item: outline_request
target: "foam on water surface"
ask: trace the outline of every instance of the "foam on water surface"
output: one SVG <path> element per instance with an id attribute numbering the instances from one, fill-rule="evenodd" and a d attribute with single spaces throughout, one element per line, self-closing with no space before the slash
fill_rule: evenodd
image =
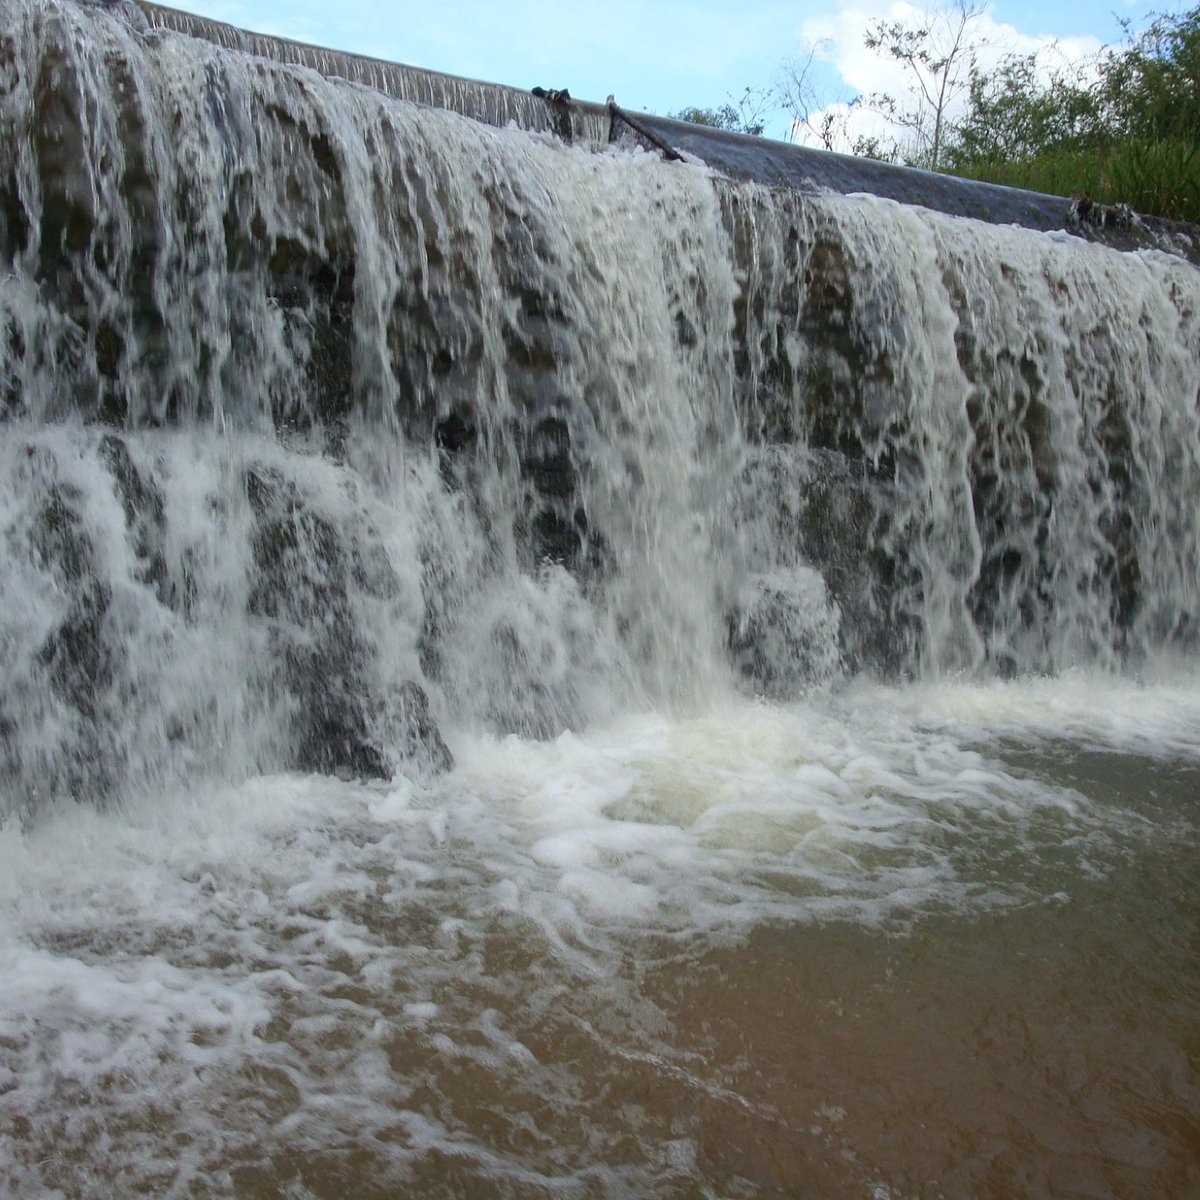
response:
<path id="1" fill-rule="evenodd" d="M 1162 836 L 1141 814 L 1137 795 L 1117 809 L 1033 773 L 1007 769 L 987 745 L 985 719 L 1010 738 L 1018 710 L 1029 728 L 1089 743 L 1120 709 L 1145 741 L 1155 718 L 1170 724 L 1184 698 L 1177 690 L 1108 683 L 1099 707 L 1080 681 L 906 689 L 856 688 L 787 707 L 736 701 L 695 720 L 647 714 L 548 742 L 460 735 L 458 768 L 443 780 L 366 786 L 315 776 L 258 777 L 236 787 L 129 803 L 111 814 L 66 808 L 26 831 L 10 822 L 0 840 L 0 1080 L 8 1185 L 54 1178 L 34 1165 L 51 1137 L 64 1180 L 86 1163 L 96 1196 L 149 1189 L 158 1194 L 221 1194 L 264 1157 L 306 1156 L 331 1139 L 355 1146 L 394 1185 L 447 1158 L 513 1188 L 533 1165 L 556 1176 L 567 1164 L 534 1143 L 498 1155 L 459 1092 L 463 1073 L 508 1096 L 508 1124 L 543 1091 L 568 1114 L 580 1106 L 578 1069 L 541 1060 L 582 1036 L 603 1074 L 644 1055 L 689 1089 L 715 1086 L 675 1047 L 669 1014 L 641 995 L 637 961 L 699 961 L 765 926 L 846 923 L 910 937 L 932 920 L 976 920 L 991 912 L 1070 905 L 1075 888 L 1117 870 L 1134 844 Z M 631 1187 L 651 1187 L 679 1153 L 658 1130 L 636 1145 Z M 600 1136 L 598 1189 L 616 1195 L 622 1185 L 616 1146 L 637 1127 L 618 1114 Z M 1200 754 L 1175 728 L 1163 742 L 1194 766 Z M 1195 815 L 1180 797 L 1175 835 L 1196 839 Z"/>
<path id="2" fill-rule="evenodd" d="M 770 1196 L 1180 1196 L 1200 1192 L 1196 942 L 1200 434 L 1196 418 L 1200 277 L 1189 262 L 955 219 L 879 200 L 760 189 L 640 152 L 589 153 L 159 29 L 125 6 L 13 0 L 0 13 L 0 136 L 14 151 L 0 203 L 0 1191 L 23 1196 Z"/>

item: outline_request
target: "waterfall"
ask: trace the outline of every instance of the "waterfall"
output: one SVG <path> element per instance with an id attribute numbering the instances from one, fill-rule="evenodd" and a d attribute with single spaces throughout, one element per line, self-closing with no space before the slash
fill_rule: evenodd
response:
<path id="1" fill-rule="evenodd" d="M 1194 648 L 1200 537 L 1193 498 L 1200 484 L 1197 271 L 1188 261 L 1157 252 L 1117 253 L 1069 237 L 956 219 L 867 197 L 812 199 L 740 190 L 726 202 L 741 257 L 750 262 L 738 307 L 738 340 L 752 452 L 750 490 L 782 504 L 767 539 L 775 555 L 793 554 L 779 520 L 792 519 L 801 553 L 821 567 L 843 611 L 842 638 L 857 658 L 923 674 L 962 670 L 1043 673 L 1081 664 L 1132 667 Z"/>
<path id="2" fill-rule="evenodd" d="M 736 162 L 806 159 L 759 142 L 688 135 L 682 162 L 550 121 L 541 100 L 247 35 L 126 0 L 4 0 L 0 19 L 0 1195 L 112 1197 L 842 1197 L 1198 1194 L 1196 1048 L 1200 728 L 1200 270 L 1169 244 L 1119 250 L 1052 228 L 1057 201 L 923 179 L 932 208 L 883 197 L 792 186 Z"/>
<path id="3" fill-rule="evenodd" d="M 1081 664 L 1135 672 L 1194 649 L 1200 570 L 1200 277 L 1189 261 L 1155 250 L 1121 253 L 1071 237 L 967 220 L 869 197 L 768 189 L 638 150 L 567 146 L 549 134 L 494 127 L 316 71 L 320 61 L 273 62 L 148 21 L 136 7 L 11 0 L 0 36 L 0 284 L 0 648 L 0 812 L 31 814 L 58 794 L 106 799 L 193 777 L 239 778 L 280 767 L 369 776 L 448 765 L 442 727 L 550 738 L 636 708 L 695 713 L 732 688 L 785 700 L 856 674 L 903 677 L 1060 671 Z"/>

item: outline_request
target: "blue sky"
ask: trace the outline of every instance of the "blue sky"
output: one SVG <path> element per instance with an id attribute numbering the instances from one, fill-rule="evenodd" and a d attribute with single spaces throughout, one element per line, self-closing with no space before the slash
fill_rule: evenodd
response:
<path id="1" fill-rule="evenodd" d="M 626 109 L 666 113 L 691 105 L 714 106 L 740 95 L 745 87 L 770 85 L 785 58 L 799 54 L 805 40 L 824 44 L 818 71 L 822 92 L 832 101 L 881 86 L 879 66 L 862 48 L 862 31 L 868 20 L 914 10 L 902 0 L 541 0 L 423 0 L 389 4 L 358 0 L 178 0 L 175 6 L 248 28 L 465 76 L 519 86 L 567 87 L 578 98 L 601 101 L 611 92 Z M 1027 48 L 1059 38 L 1069 58 L 1121 37 L 1120 16 L 1140 26 L 1150 10 L 1175 10 L 1182 6 L 1167 0 L 1102 0 L 1097 4 L 1048 0 L 993 0 L 986 17 L 990 38 Z M 782 137 L 782 123 L 768 131 Z"/>

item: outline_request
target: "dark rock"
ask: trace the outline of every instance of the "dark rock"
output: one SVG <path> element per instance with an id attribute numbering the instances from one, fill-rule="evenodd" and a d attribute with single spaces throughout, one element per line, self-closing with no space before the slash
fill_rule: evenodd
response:
<path id="1" fill-rule="evenodd" d="M 569 427 L 560 417 L 546 417 L 537 423 L 529 439 L 529 445 L 521 460 L 522 470 L 542 496 L 562 499 L 572 497 L 575 491 L 575 475 L 571 457 Z"/>
<path id="2" fill-rule="evenodd" d="M 141 581 L 153 587 L 161 603 L 176 608 L 178 598 L 172 586 L 163 549 L 165 530 L 165 501 L 159 488 L 139 472 L 130 455 L 125 440 L 109 433 L 100 439 L 99 451 L 112 476 L 139 563 L 137 575 Z"/>
<path id="3" fill-rule="evenodd" d="M 329 711 L 332 706 L 320 705 L 321 711 L 305 714 L 300 724 L 300 730 L 292 765 L 295 769 L 337 776 L 341 778 L 388 779 L 392 777 L 391 765 L 384 753 L 372 743 L 364 739 L 356 722 L 346 720 L 346 713 Z"/>
<path id="4" fill-rule="evenodd" d="M 402 757 L 436 772 L 443 772 L 453 769 L 454 760 L 429 710 L 428 696 L 420 685 L 410 680 L 402 684 L 396 693 L 397 726 L 395 730 L 396 748 Z"/>
<path id="5" fill-rule="evenodd" d="M 112 686 L 113 662 L 104 634 L 104 625 L 111 598 L 111 588 L 95 580 L 89 580 L 75 593 L 68 615 L 43 644 L 38 653 L 38 659 L 46 668 L 55 689 L 65 701 L 87 718 L 95 719 L 103 694 Z"/>
<path id="6" fill-rule="evenodd" d="M 533 520 L 531 530 L 533 555 L 536 560 L 573 565 L 580 560 L 586 526 L 580 509 L 570 520 L 554 509 L 543 509 L 537 513 Z"/>
<path id="7" fill-rule="evenodd" d="M 369 571 L 344 534 L 310 506 L 295 484 L 275 470 L 256 463 L 246 470 L 246 493 L 258 519 L 252 542 L 256 573 L 248 604 L 250 613 L 269 622 L 275 670 L 266 687 L 290 697 L 293 716 L 293 752 L 287 765 L 306 770 L 390 778 L 391 768 L 371 737 L 370 713 L 375 705 L 367 666 L 368 654 L 352 610 L 347 585 L 357 572 Z"/>
<path id="8" fill-rule="evenodd" d="M 29 687 L 15 677 L 7 696 L 8 710 L 0 714 L 0 781 L 16 795 L 24 792 L 31 807 L 37 795 L 70 794 L 76 798 L 102 801 L 116 782 L 110 700 L 121 665 L 113 650 L 109 626 L 112 588 L 101 572 L 101 563 L 84 516 L 85 499 L 78 489 L 59 478 L 57 459 L 45 446 L 28 445 L 22 468 L 33 501 L 26 529 L 34 567 L 51 580 L 61 600 L 58 619 L 32 653 Z"/>
<path id="9" fill-rule="evenodd" d="M 743 588 L 737 611 L 728 617 L 729 646 L 735 666 L 756 691 L 778 699 L 787 699 L 812 686 L 826 684 L 840 672 L 838 613 L 829 604 L 821 576 L 811 569 L 795 568 L 756 576 Z"/>
<path id="10" fill-rule="evenodd" d="M 437 424 L 435 431 L 435 441 L 440 449 L 451 455 L 455 455 L 473 449 L 478 439 L 478 429 L 461 411 L 456 410 L 451 412 Z"/>

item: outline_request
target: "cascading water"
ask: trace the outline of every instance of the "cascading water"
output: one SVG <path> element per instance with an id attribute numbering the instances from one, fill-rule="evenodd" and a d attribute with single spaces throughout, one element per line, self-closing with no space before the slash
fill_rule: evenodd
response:
<path id="1" fill-rule="evenodd" d="M 750 259 L 749 281 L 739 304 L 750 425 L 770 447 L 761 458 L 764 481 L 779 475 L 779 443 L 797 446 L 792 479 L 810 477 L 814 449 L 850 470 L 859 492 L 842 486 L 843 513 L 822 529 L 816 517 L 800 534 L 860 626 L 882 621 L 895 645 L 884 657 L 904 670 L 1045 671 L 1090 664 L 1138 663 L 1194 647 L 1200 529 L 1196 526 L 1198 392 L 1196 270 L 1186 262 L 1160 254 L 1118 255 L 1064 235 L 1034 238 L 1020 229 L 967 223 L 865 197 L 814 203 L 807 197 L 748 196 L 741 190 L 729 201 L 741 255 Z M 850 644 L 877 634 L 842 628 Z M 786 494 L 770 481 L 768 495 Z"/>
<path id="2" fill-rule="evenodd" d="M 8 200 L 5 361 L 12 474 L 37 480 L 9 543 L 22 573 L 39 577 L 41 619 L 7 631 L 21 665 L 20 729 L 9 758 L 16 793 L 83 784 L 72 762 L 96 764 L 95 787 L 127 773 L 146 783 L 165 765 L 215 754 L 223 771 L 283 765 L 359 767 L 395 752 L 394 697 L 417 685 L 434 693 L 436 709 L 495 727 L 552 735 L 631 701 L 684 701 L 714 683 L 719 626 L 709 545 L 723 481 L 740 454 L 729 361 L 733 279 L 711 184 L 699 170 L 664 172 L 647 155 L 631 165 L 463 121 L 175 38 L 162 43 L 74 10 L 26 10 L 5 137 L 20 149 Z M 216 685 L 204 661 L 199 696 L 169 697 L 192 673 L 174 660 L 212 642 L 233 673 Z M 118 733 L 116 714 L 144 708 L 158 734 Z M 76 680 L 60 660 L 96 664 Z M 273 449 L 253 439 L 275 431 Z"/>
<path id="3" fill-rule="evenodd" d="M 1138 931 L 1111 961 L 1123 981 L 1099 1024 L 1138 1021 L 1148 975 L 1161 980 L 1162 1013 L 1111 1067 L 1124 1080 L 1188 1051 L 1178 1031 L 1200 983 L 1171 940 L 1176 921 L 1196 922 L 1200 497 L 1200 273 L 1185 259 L 945 216 L 869 197 L 775 191 L 630 149 L 596 150 L 384 96 L 311 54 L 283 64 L 188 36 L 130 6 L 11 0 L 0 23 L 0 978 L 0 1193 L 19 1195 L 781 1195 L 1061 1195 L 1044 1154 L 1013 1134 L 1011 1062 L 1057 1053 L 1054 1003 L 1087 1029 L 1113 913 Z M 1200 1178 L 1194 1072 L 1168 1085 L 1162 1120 L 1105 1177 L 1121 1196 L 1181 1194 Z M 963 1070 L 943 1088 L 891 1054 L 906 995 L 933 1004 L 943 1039 L 994 1068 L 995 1091 Z M 1107 1118 L 1055 1091 L 1049 1145 L 1094 1144 Z M 1026 945 L 1078 946 L 1064 998 L 1029 972 Z M 957 1130 L 940 1157 L 918 1133 L 882 1137 L 895 1108 Z M 764 998 L 771 986 L 800 998 L 818 1055 Z M 983 1087 L 977 1127 L 936 1100 Z M 1022 1059 L 1001 1028 L 1014 1011 L 1034 1033 Z M 1073 1053 L 1092 1071 L 1110 1049 L 1083 1036 Z M 864 1084 L 866 1061 L 891 1062 L 886 1084 Z M 1012 984 L 993 994 L 992 961 L 1010 965 Z"/>

